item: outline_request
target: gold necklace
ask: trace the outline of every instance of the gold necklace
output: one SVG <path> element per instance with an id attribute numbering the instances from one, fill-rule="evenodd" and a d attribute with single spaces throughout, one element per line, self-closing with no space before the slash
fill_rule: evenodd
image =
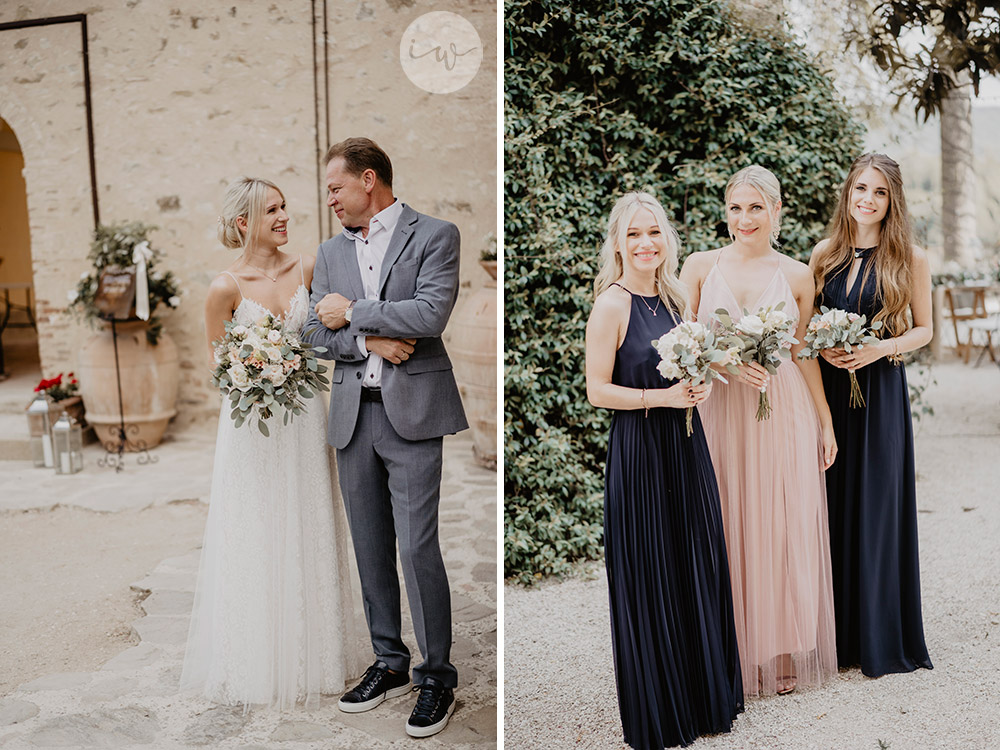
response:
<path id="1" fill-rule="evenodd" d="M 244 257 L 244 264 L 256 270 L 269 279 L 273 282 L 277 283 L 277 277 L 273 277 L 268 274 L 262 269 L 250 263 Z"/>
<path id="2" fill-rule="evenodd" d="M 660 303 L 660 298 L 657 294 L 657 301 L 655 307 L 650 307 L 643 296 L 636 294 L 639 298 L 654 317 L 657 315 L 657 311 Z"/>

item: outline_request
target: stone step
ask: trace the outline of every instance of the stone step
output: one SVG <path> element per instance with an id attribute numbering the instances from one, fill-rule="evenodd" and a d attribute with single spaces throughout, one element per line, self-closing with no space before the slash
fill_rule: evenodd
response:
<path id="1" fill-rule="evenodd" d="M 27 420 L 22 408 L 21 413 L 0 412 L 0 460 L 31 460 L 31 455 L 29 435 Z"/>

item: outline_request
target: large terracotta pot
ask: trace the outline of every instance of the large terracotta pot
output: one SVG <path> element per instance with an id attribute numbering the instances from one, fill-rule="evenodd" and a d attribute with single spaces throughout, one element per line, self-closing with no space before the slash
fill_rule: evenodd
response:
<path id="1" fill-rule="evenodd" d="M 123 321 L 116 323 L 118 358 L 121 377 L 121 396 L 126 428 L 126 449 L 134 451 L 152 447 L 160 442 L 170 419 L 175 415 L 179 375 L 179 361 L 176 346 L 168 334 L 161 332 L 156 346 L 149 345 L 146 336 L 147 324 L 143 321 Z M 92 424 L 101 444 L 118 444 L 121 416 L 115 362 L 114 344 L 110 324 L 103 329 L 85 341 L 79 352 L 79 365 L 76 371 L 80 382 L 80 391 L 85 404 L 87 421 Z"/>
<path id="2" fill-rule="evenodd" d="M 479 463 L 496 470 L 497 453 L 497 261 L 479 261 L 492 278 L 467 299 L 453 317 L 449 347 L 453 360 L 456 376 L 472 431 L 474 456 Z"/>

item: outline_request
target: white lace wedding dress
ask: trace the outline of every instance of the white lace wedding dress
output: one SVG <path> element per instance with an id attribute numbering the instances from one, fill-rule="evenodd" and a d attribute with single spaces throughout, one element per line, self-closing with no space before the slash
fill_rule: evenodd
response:
<path id="1" fill-rule="evenodd" d="M 226 399 L 220 414 L 208 517 L 180 686 L 182 691 L 197 690 L 210 699 L 221 704 L 316 705 L 320 694 L 339 694 L 358 672 L 348 561 L 349 536 L 332 454 L 326 443 L 326 415 L 323 401 L 317 394 L 304 413 L 283 426 L 280 413 L 270 419 L 270 437 L 263 436 L 252 421 L 236 429 Z M 304 283 L 295 292 L 283 317 L 287 325 L 300 328 L 308 316 L 309 295 Z M 244 296 L 234 313 L 235 321 L 248 324 L 267 311 L 261 304 Z"/>

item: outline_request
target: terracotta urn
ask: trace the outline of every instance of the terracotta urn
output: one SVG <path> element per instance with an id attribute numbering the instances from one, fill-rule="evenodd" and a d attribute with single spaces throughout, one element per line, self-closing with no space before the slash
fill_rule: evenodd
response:
<path id="1" fill-rule="evenodd" d="M 121 389 L 120 400 L 115 361 L 115 344 L 109 324 L 85 341 L 79 352 L 79 364 L 76 370 L 88 421 L 94 428 L 98 438 L 106 447 L 118 445 L 122 415 L 125 423 L 126 450 L 135 451 L 156 446 L 161 440 L 170 419 L 175 415 L 179 376 L 179 360 L 176 346 L 167 332 L 161 332 L 156 346 L 149 344 L 146 335 L 147 324 L 143 321 L 130 320 L 116 323 L 118 367 Z"/>
<path id="2" fill-rule="evenodd" d="M 471 294 L 454 314 L 449 349 L 452 356 L 456 377 L 472 432 L 474 456 L 478 463 L 495 470 L 497 456 L 497 261 L 479 261 L 490 277 L 483 286 Z"/>

